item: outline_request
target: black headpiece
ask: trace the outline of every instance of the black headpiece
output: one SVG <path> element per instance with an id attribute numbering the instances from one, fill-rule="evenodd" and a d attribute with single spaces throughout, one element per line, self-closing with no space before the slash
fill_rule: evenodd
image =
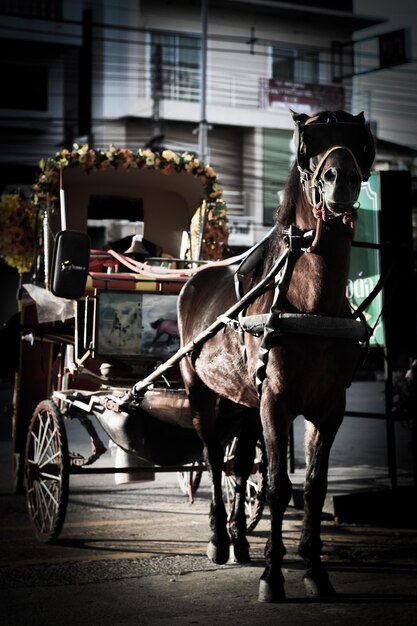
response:
<path id="1" fill-rule="evenodd" d="M 294 137 L 298 166 L 304 178 L 310 179 L 313 175 L 310 165 L 311 158 L 325 152 L 334 146 L 339 146 L 347 148 L 352 152 L 360 169 L 362 180 L 366 181 L 369 177 L 375 156 L 375 146 L 372 134 L 363 113 L 354 116 L 343 111 L 330 112 L 326 111 L 311 117 L 291 111 L 295 124 Z"/>

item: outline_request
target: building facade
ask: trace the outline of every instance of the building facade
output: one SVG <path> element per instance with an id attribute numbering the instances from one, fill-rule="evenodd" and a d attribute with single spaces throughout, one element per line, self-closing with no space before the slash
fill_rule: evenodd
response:
<path id="1" fill-rule="evenodd" d="M 277 2 L 270 0 L 208 0 L 206 14 L 196 0 L 179 0 L 174 3 L 149 0 L 96 1 L 76 0 L 17 2 L 4 0 L 0 4 L 1 21 L 0 34 L 2 76 L 5 86 L 0 97 L 0 150 L 2 187 L 29 184 L 38 160 L 52 155 L 63 146 L 87 142 L 100 149 L 111 144 L 136 150 L 146 146 L 201 153 L 201 133 L 207 133 L 206 160 L 216 168 L 230 212 L 232 241 L 247 245 L 261 236 L 270 225 L 293 158 L 291 141 L 293 124 L 289 109 L 311 113 L 322 109 L 343 108 L 353 112 L 351 79 L 339 81 L 340 64 L 352 63 L 339 50 L 359 30 L 376 24 L 381 20 L 352 13 L 352 2 L 308 2 Z"/>

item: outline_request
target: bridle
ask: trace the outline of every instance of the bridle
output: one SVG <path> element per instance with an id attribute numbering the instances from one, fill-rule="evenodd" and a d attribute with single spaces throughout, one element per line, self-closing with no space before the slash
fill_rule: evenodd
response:
<path id="1" fill-rule="evenodd" d="M 262 340 L 259 349 L 256 376 L 256 389 L 260 396 L 269 358 L 269 351 L 274 344 L 274 337 L 283 319 L 283 307 L 297 259 L 305 252 L 314 252 L 318 245 L 323 229 L 323 223 L 332 219 L 340 218 L 352 237 L 358 210 L 353 208 L 341 213 L 335 213 L 324 203 L 323 182 L 321 176 L 326 159 L 336 150 L 345 149 L 351 156 L 361 182 L 368 179 L 375 154 L 372 136 L 360 113 L 358 124 L 339 120 L 337 112 L 329 114 L 325 123 L 316 123 L 314 118 L 309 120 L 303 125 L 297 120 L 294 134 L 297 150 L 297 164 L 305 194 L 309 199 L 317 225 L 312 243 L 307 248 L 303 247 L 302 240 L 309 233 L 301 230 L 293 225 L 287 235 L 288 248 L 279 279 L 276 283 L 271 307 L 263 322 Z M 362 341 L 367 345 L 369 338 L 368 328 L 364 320 L 351 319 L 347 321 L 350 326 L 349 333 L 358 329 L 363 333 Z M 314 315 L 300 314 L 302 331 L 307 334 L 312 331 L 308 328 L 312 323 Z M 336 130 L 335 134 L 339 136 L 331 146 L 328 130 Z M 314 169 L 310 169 L 312 156 L 322 155 Z M 346 140 L 340 141 L 348 125 L 352 131 Z M 338 322 L 337 317 L 326 320 L 334 332 L 334 324 Z M 248 330 L 244 325 L 242 316 L 240 322 L 243 330 Z M 329 329 L 321 334 L 329 336 Z M 313 190 L 310 195 L 306 190 Z M 291 319 L 293 314 L 287 314 Z"/>
<path id="2" fill-rule="evenodd" d="M 365 179 L 355 156 L 349 147 L 340 145 L 336 145 L 327 149 L 320 159 L 312 173 L 308 170 L 302 169 L 298 166 L 300 173 L 300 178 L 305 194 L 305 195 L 312 207 L 312 212 L 317 224 L 314 240 L 306 250 L 308 253 L 314 252 L 319 243 L 323 229 L 323 224 L 332 220 L 341 219 L 348 231 L 350 236 L 353 238 L 357 219 L 357 213 L 359 206 L 355 207 L 341 213 L 334 212 L 324 201 L 323 180 L 321 177 L 322 171 L 325 163 L 330 154 L 337 150 L 344 150 L 348 152 L 352 158 L 357 173 L 361 182 Z"/>
<path id="3" fill-rule="evenodd" d="M 299 142 L 297 150 L 297 165 L 300 176 L 300 180 L 306 197 L 311 205 L 314 218 L 316 219 L 317 225 L 314 239 L 310 246 L 306 249 L 306 252 L 314 252 L 318 245 L 323 231 L 323 223 L 332 220 L 341 219 L 351 237 L 354 235 L 359 206 L 353 207 L 347 211 L 341 213 L 337 213 L 327 206 L 324 200 L 323 180 L 321 176 L 327 159 L 331 154 L 337 150 L 345 150 L 351 157 L 358 176 L 361 183 L 369 178 L 369 172 L 364 173 L 352 148 L 346 145 L 334 145 L 326 149 L 313 169 L 309 168 L 310 159 L 307 166 L 306 158 L 300 158 L 300 154 L 306 157 L 308 153 L 308 148 L 304 142 L 300 147 L 301 136 L 298 128 L 295 136 Z M 326 124 L 327 129 L 332 127 Z"/>

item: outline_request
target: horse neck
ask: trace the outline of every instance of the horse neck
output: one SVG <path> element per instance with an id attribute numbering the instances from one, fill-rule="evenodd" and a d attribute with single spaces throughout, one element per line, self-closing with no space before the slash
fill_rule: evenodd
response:
<path id="1" fill-rule="evenodd" d="M 345 293 L 349 267 L 349 254 L 346 250 L 345 255 L 333 254 L 304 253 L 297 262 L 290 285 L 287 296 L 289 307 L 297 311 L 322 315 L 336 316 L 345 315 L 347 311 L 347 305 Z"/>
<path id="2" fill-rule="evenodd" d="M 306 252 L 297 260 L 287 295 L 288 309 L 296 311 L 326 315 L 340 316 L 347 314 L 346 286 L 349 270 L 351 246 L 351 238 L 339 219 L 336 224 L 326 225 L 317 251 L 310 253 Z M 316 228 L 317 224 L 310 205 L 302 195 L 295 209 L 294 222 L 299 228 L 305 229 Z"/>

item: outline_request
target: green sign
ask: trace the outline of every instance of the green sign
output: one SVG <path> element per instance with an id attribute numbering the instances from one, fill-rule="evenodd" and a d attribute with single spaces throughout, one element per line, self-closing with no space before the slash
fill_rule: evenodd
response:
<path id="1" fill-rule="evenodd" d="M 357 308 L 374 288 L 380 276 L 380 252 L 376 249 L 357 247 L 353 247 L 352 252 L 349 277 L 347 287 L 347 297 L 353 309 Z M 359 197 L 360 208 L 358 212 L 358 220 L 356 225 L 355 242 L 379 244 L 379 222 L 380 202 L 379 179 L 377 174 L 371 176 L 367 182 L 363 183 Z M 382 308 L 382 292 L 380 292 L 372 302 L 365 312 L 366 321 L 372 328 L 376 325 L 371 341 L 371 345 L 384 346 L 384 335 L 383 322 L 380 316 Z"/>

